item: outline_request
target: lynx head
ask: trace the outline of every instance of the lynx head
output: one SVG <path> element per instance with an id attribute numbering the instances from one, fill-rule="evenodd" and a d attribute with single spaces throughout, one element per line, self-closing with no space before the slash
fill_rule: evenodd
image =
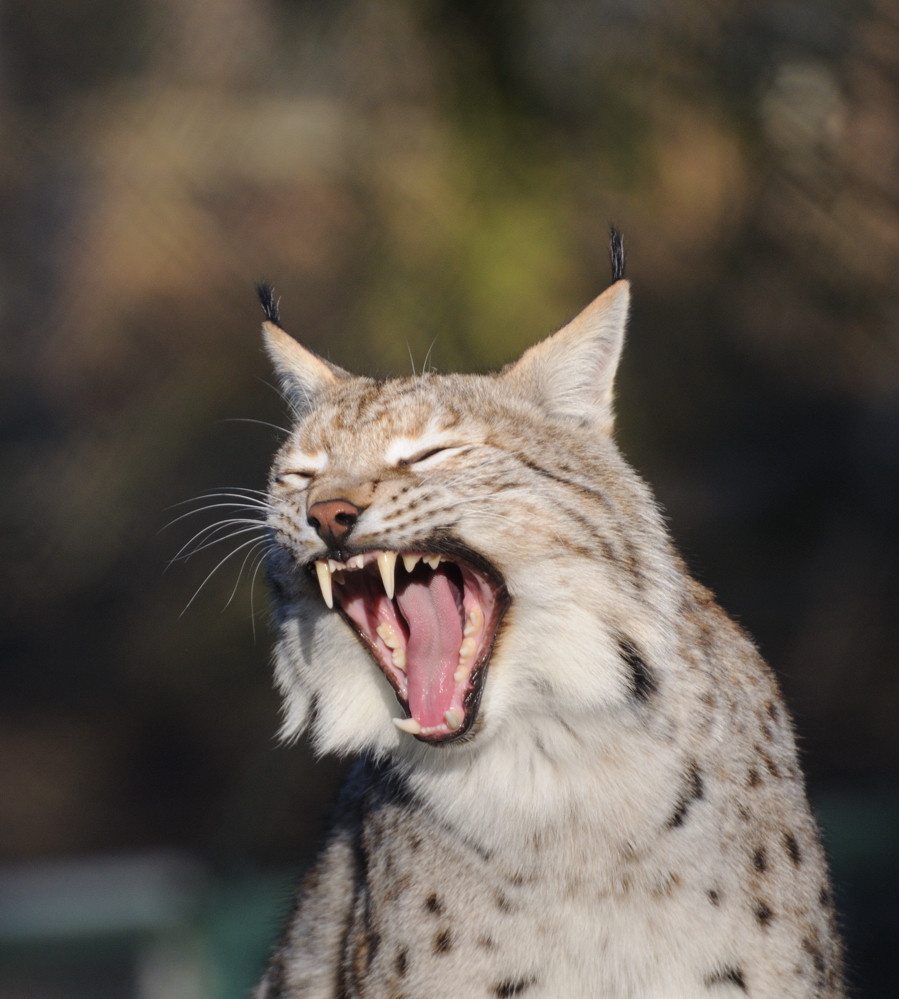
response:
<path id="1" fill-rule="evenodd" d="M 284 734 L 290 738 L 308 727 L 319 751 L 434 752 L 436 744 L 482 744 L 506 725 L 529 725 L 539 713 L 563 719 L 634 698 L 652 680 L 649 663 L 664 642 L 647 607 L 665 602 L 668 573 L 664 532 L 646 489 L 620 456 L 611 437 L 613 380 L 623 343 L 629 296 L 628 282 L 617 280 L 569 324 L 494 376 L 424 374 L 382 381 L 351 375 L 302 347 L 283 330 L 270 291 L 262 288 L 265 345 L 297 422 L 275 459 L 270 479 L 268 523 L 273 541 L 268 568 L 278 628 L 275 675 L 285 699 Z"/>

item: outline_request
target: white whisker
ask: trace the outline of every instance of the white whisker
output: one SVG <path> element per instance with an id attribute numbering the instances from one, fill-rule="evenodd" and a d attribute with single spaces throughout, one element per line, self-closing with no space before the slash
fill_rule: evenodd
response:
<path id="1" fill-rule="evenodd" d="M 220 421 L 224 423 L 229 422 L 239 422 L 260 425 L 274 430 L 288 437 L 290 430 L 279 425 L 274 424 L 270 422 L 251 418 L 237 417 L 231 418 L 225 418 Z"/>
<path id="2" fill-rule="evenodd" d="M 256 545 L 265 540 L 257 537 L 244 542 L 221 559 L 206 576 L 183 609 L 180 616 L 183 616 L 190 607 L 200 592 L 220 568 L 228 561 L 245 548 Z"/>
<path id="3" fill-rule="evenodd" d="M 172 560 L 187 559 L 212 546 L 249 533 L 259 533 L 260 528 L 264 529 L 265 525 L 257 522 L 234 520 L 207 526 L 182 547 Z M 249 526 L 223 534 L 225 530 L 239 524 L 249 524 Z"/>

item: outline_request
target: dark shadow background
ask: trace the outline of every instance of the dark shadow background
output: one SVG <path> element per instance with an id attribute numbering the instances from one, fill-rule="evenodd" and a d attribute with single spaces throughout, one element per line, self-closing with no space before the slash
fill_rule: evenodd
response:
<path id="1" fill-rule="evenodd" d="M 899 934 L 899 588 L 899 11 L 889 0 L 672 0 L 651 5 L 633 0 L 334 0 L 169 0 L 122 5 L 111 0 L 5 0 L 0 7 L 0 574 L 0 853 L 0 976 L 0 997 L 242 995 L 273 935 L 289 872 L 301 868 L 329 808 L 337 765 L 275 744 L 279 708 L 270 687 L 264 586 L 240 553 L 213 572 L 235 541 L 168 563 L 214 510 L 162 528 L 186 509 L 175 504 L 217 488 L 261 488 L 285 418 L 260 349 L 254 279 L 276 283 L 285 325 L 313 349 L 364 373 L 405 373 L 429 354 L 437 369 L 494 369 L 571 317 L 608 283 L 607 222 L 623 229 L 636 300 L 618 394 L 623 449 L 654 486 L 692 568 L 754 635 L 777 672 L 796 717 L 810 788 L 834 862 L 856 996 L 894 996 Z M 172 986 L 181 950 L 137 961 L 120 923 L 87 920 L 115 884 L 144 899 L 135 858 L 180 893 L 205 986 Z M 80 914 L 56 923 L 38 906 L 29 923 L 13 886 L 40 875 L 50 906 L 69 901 Z M 222 970 L 243 939 L 257 947 L 240 968 Z"/>

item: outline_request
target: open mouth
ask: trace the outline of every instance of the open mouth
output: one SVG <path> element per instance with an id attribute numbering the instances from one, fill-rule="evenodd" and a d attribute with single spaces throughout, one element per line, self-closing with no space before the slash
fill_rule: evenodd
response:
<path id="1" fill-rule="evenodd" d="M 373 550 L 351 556 L 344 562 L 331 559 L 317 559 L 314 567 L 325 604 L 340 610 L 362 639 L 393 688 L 407 716 L 393 720 L 399 729 L 427 742 L 442 742 L 461 737 L 474 722 L 497 629 L 508 602 L 505 587 L 494 572 L 443 554 Z"/>

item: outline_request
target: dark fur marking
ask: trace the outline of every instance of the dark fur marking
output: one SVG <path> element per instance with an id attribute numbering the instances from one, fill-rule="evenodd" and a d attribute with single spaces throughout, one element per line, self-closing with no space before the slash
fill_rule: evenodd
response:
<path id="1" fill-rule="evenodd" d="M 507 999 L 512 996 L 520 995 L 536 983 L 536 979 L 532 978 L 525 978 L 523 979 L 506 979 L 494 986 L 494 995 L 502 999 Z"/>
<path id="2" fill-rule="evenodd" d="M 772 911 L 767 904 L 759 900 L 754 903 L 754 914 L 756 919 L 763 928 L 767 928 L 773 917 Z"/>
<path id="3" fill-rule="evenodd" d="M 766 752 L 756 743 L 753 748 L 765 765 L 766 768 L 773 777 L 778 778 L 781 776 L 780 772 L 776 764 Z"/>
<path id="4" fill-rule="evenodd" d="M 518 452 L 510 452 L 511 456 L 515 458 L 525 467 L 539 475 L 548 479 L 559 483 L 575 491 L 590 500 L 597 501 L 607 509 L 611 509 L 608 498 L 600 491 L 556 473 L 540 465 L 528 458 L 525 454 Z M 577 515 L 575 511 L 565 510 L 574 519 L 581 522 L 582 526 L 589 527 L 592 534 L 596 529 L 583 518 Z"/>
<path id="5" fill-rule="evenodd" d="M 619 638 L 618 643 L 619 654 L 629 669 L 631 694 L 638 702 L 646 703 L 657 690 L 656 680 L 653 672 L 633 644 L 625 638 Z"/>
<path id="6" fill-rule="evenodd" d="M 767 871 L 767 861 L 766 852 L 763 847 L 759 847 L 754 852 L 752 858 L 752 863 L 754 868 L 761 873 Z"/>
<path id="7" fill-rule="evenodd" d="M 827 886 L 823 886 L 820 890 L 819 895 L 819 903 L 824 907 L 829 907 L 831 904 L 831 894 Z"/>
<path id="8" fill-rule="evenodd" d="M 281 328 L 279 312 L 279 301 L 275 298 L 273 287 L 265 281 L 256 283 L 255 287 L 257 295 L 262 306 L 266 319 Z"/>
<path id="9" fill-rule="evenodd" d="M 686 786 L 677 801 L 674 811 L 666 823 L 666 828 L 671 829 L 677 828 L 684 823 L 689 809 L 693 802 L 701 799 L 704 795 L 704 785 L 701 772 L 694 760 L 689 764 L 686 777 Z"/>
<path id="10" fill-rule="evenodd" d="M 399 951 L 395 960 L 395 967 L 397 975 L 401 978 L 406 975 L 408 967 L 408 953 L 406 949 Z"/>
<path id="11" fill-rule="evenodd" d="M 748 787 L 756 787 L 760 783 L 761 779 L 757 770 L 752 766 L 747 773 L 746 783 Z"/>
<path id="12" fill-rule="evenodd" d="M 724 984 L 735 985 L 744 991 L 747 991 L 744 975 L 742 969 L 731 967 L 725 967 L 709 976 L 705 979 L 706 986 L 710 987 L 720 984 Z"/>
<path id="13" fill-rule="evenodd" d="M 626 260 L 621 232 L 614 225 L 610 225 L 609 234 L 610 242 L 609 249 L 612 278 L 613 283 L 623 278 L 625 274 Z"/>
<path id="14" fill-rule="evenodd" d="M 714 889 L 709 889 L 707 893 L 708 898 L 711 904 L 716 907 L 720 906 L 720 895 L 718 891 Z"/>
<path id="15" fill-rule="evenodd" d="M 453 936 L 451 930 L 445 929 L 435 936 L 433 948 L 435 954 L 444 954 L 450 952 L 453 946 Z"/>
<path id="16" fill-rule="evenodd" d="M 805 938 L 802 943 L 803 949 L 809 954 L 812 959 L 815 970 L 819 976 L 824 977 L 826 970 L 826 961 L 816 940 Z"/>
<path id="17" fill-rule="evenodd" d="M 444 908 L 443 904 L 436 893 L 430 895 L 425 902 L 425 907 L 429 912 L 439 916 L 444 912 Z"/>
<path id="18" fill-rule="evenodd" d="M 797 840 L 794 834 L 790 831 L 786 831 L 783 837 L 785 849 L 793 864 L 798 867 L 802 862 L 802 854 Z"/>
<path id="19" fill-rule="evenodd" d="M 498 891 L 495 896 L 495 903 L 498 910 L 505 913 L 511 911 L 511 906 L 507 898 L 503 892 Z"/>

